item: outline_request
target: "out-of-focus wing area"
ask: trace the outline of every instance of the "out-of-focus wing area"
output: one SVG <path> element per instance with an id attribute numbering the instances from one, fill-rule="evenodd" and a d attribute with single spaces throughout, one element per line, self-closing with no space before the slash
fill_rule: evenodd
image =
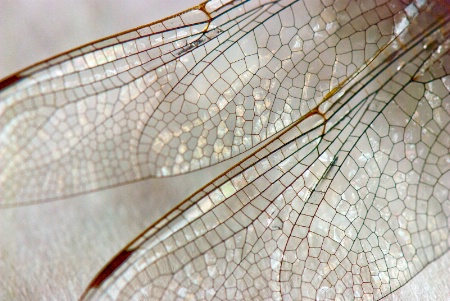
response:
<path id="1" fill-rule="evenodd" d="M 97 272 L 126 244 L 162 215 L 194 191 L 208 179 L 217 175 L 209 170 L 199 175 L 177 178 L 172 181 L 160 180 L 138 183 L 127 188 L 99 192 L 41 205 L 4 209 L 0 210 L 0 276 L 0 300 L 77 300 Z M 105 1 L 0 1 L 0 70 L 2 78 L 38 61 L 87 42 L 156 20 L 198 4 L 198 1 L 150 1 L 119 1 L 109 2 L 109 8 L 104 9 Z M 66 38 L 70 41 L 58 44 Z"/>

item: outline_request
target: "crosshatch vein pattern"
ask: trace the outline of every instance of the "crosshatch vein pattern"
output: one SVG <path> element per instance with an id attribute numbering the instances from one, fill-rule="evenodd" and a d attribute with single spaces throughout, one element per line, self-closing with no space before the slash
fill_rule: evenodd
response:
<path id="1" fill-rule="evenodd" d="M 1 164 L 2 206 L 63 197 L 154 176 L 176 175 L 215 164 L 257 146 L 246 159 L 179 205 L 130 244 L 92 281 L 82 299 L 230 300 L 379 300 L 404 284 L 428 264 L 449 249 L 450 184 L 450 28 L 448 4 L 438 1 L 328 1 L 212 1 L 167 20 L 81 48 L 37 65 L 9 80 L 15 82 L 1 91 Z"/>
<path id="2" fill-rule="evenodd" d="M 47 200 L 112 186 L 154 176 L 176 175 L 211 165 L 246 151 L 282 130 L 315 108 L 328 93 L 351 77 L 413 19 L 419 8 L 396 1 L 387 3 L 338 1 L 333 4 L 313 1 L 210 1 L 199 7 L 155 24 L 81 48 L 38 65 L 19 74 L 20 81 L 1 92 L 1 168 L 0 181 L 4 185 L 0 197 L 2 205 Z"/>
<path id="3" fill-rule="evenodd" d="M 293 124 L 229 172 L 186 201 L 159 223 L 152 227 L 119 255 L 111 264 L 120 268 L 108 270 L 107 279 L 101 274 L 93 283 L 85 297 L 108 300 L 149 298 L 168 300 L 184 299 L 205 300 L 292 300 L 379 299 L 401 286 L 432 260 L 448 250 L 449 216 L 449 98 L 448 17 L 440 16 L 433 6 L 419 8 L 412 4 L 403 10 L 414 17 L 400 35 L 380 51 L 374 51 L 375 57 L 362 69 L 353 71 L 355 76 L 330 97 L 320 96 L 323 101 L 314 105 Z"/>

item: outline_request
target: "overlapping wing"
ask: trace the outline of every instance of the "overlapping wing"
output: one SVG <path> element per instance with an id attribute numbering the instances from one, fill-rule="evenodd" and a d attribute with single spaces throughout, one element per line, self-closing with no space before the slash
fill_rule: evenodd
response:
<path id="1" fill-rule="evenodd" d="M 4 206 L 55 199 L 156 176 L 168 176 L 187 172 L 215 164 L 252 148 L 309 113 L 333 90 L 349 79 L 412 20 L 421 8 L 398 1 L 366 2 L 338 1 L 324 5 L 321 1 L 220 1 L 214 0 L 164 20 L 72 51 L 39 64 L 2 81 L 0 95 L 0 204 Z"/>
<path id="2" fill-rule="evenodd" d="M 347 84 L 271 139 L 238 165 L 182 203 L 123 250 L 90 285 L 83 298 L 97 300 L 320 300 L 368 300 L 379 299 L 403 285 L 431 261 L 449 249 L 450 193 L 450 15 L 446 3 L 433 2 L 426 9 L 417 11 L 418 16 L 399 37 L 393 41 Z"/>

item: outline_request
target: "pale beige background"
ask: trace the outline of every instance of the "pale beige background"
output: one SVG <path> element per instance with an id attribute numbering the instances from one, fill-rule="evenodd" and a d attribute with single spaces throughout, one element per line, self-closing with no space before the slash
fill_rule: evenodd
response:
<path id="1" fill-rule="evenodd" d="M 155 179 L 83 196 L 44 204 L 0 211 L 0 300 L 76 300 L 92 278 L 114 254 L 161 215 L 217 173 L 217 167 L 171 179 Z M 11 1 L 0 0 L 0 78 L 38 61 L 95 39 L 147 23 L 196 4 L 200 0 L 174 0 L 94 1 L 90 0 L 68 1 L 47 0 Z M 387 300 L 450 300 L 449 280 L 450 274 L 450 252 L 433 263 L 405 286 L 390 296 Z"/>

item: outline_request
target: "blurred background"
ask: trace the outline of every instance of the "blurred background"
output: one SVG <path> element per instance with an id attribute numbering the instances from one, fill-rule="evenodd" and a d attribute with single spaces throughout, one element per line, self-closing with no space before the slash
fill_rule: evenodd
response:
<path id="1" fill-rule="evenodd" d="M 232 160 L 205 170 L 167 179 L 153 179 L 68 199 L 30 206 L 0 210 L 0 300 L 76 300 L 90 281 L 105 264 L 130 241 L 154 221 L 236 160 Z M 68 1 L 50 0 L 0 0 L 0 79 L 41 60 L 91 41 L 151 22 L 198 4 L 201 0 L 140 0 L 128 1 L 72 0 Z M 406 285 L 385 300 L 448 300 L 449 292 L 447 283 L 450 276 L 450 256 L 448 252 L 445 256 L 433 263 Z"/>

